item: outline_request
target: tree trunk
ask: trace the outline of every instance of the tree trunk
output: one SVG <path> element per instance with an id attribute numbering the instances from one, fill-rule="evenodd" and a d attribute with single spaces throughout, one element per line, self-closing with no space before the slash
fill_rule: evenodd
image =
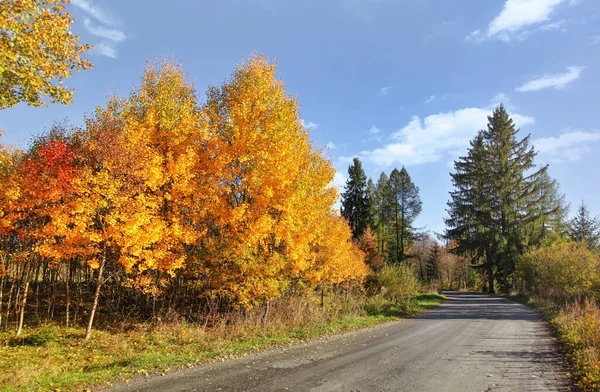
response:
<path id="1" fill-rule="evenodd" d="M 29 285 L 29 280 L 27 276 L 26 279 L 24 290 L 23 297 L 20 308 L 18 326 L 16 332 L 16 336 L 20 335 L 22 331 L 24 318 L 24 313 L 26 304 Z"/>
<path id="2" fill-rule="evenodd" d="M 0 280 L 0 329 L 2 325 L 2 314 L 3 296 L 3 292 L 5 279 L 6 275 L 3 275 L 1 279 Z"/>
<path id="3" fill-rule="evenodd" d="M 493 264 L 492 266 L 491 260 L 487 260 L 487 264 L 488 282 L 488 293 L 491 294 L 495 294 L 494 285 Z"/>
<path id="4" fill-rule="evenodd" d="M 105 265 L 106 259 L 106 255 L 104 254 L 100 265 L 98 271 L 98 276 L 95 291 L 93 303 L 86 331 L 85 340 L 89 340 L 91 336 L 91 332 L 94 319 L 99 300 L 100 290 L 102 285 L 103 271 Z"/>
<path id="5" fill-rule="evenodd" d="M 71 269 L 71 265 L 72 263 L 70 259 L 67 265 L 67 271 L 65 288 L 66 294 L 66 306 L 65 327 L 67 328 L 69 327 L 70 315 L 70 304 L 71 300 L 70 295 L 70 289 Z"/>

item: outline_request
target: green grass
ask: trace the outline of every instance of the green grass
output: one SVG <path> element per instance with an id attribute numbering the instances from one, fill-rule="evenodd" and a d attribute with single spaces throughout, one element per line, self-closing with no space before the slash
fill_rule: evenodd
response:
<path id="1" fill-rule="evenodd" d="M 424 294 L 388 307 L 386 312 L 368 314 L 364 312 L 324 314 L 297 324 L 275 321 L 264 326 L 256 322 L 245 322 L 206 328 L 185 322 L 159 325 L 138 325 L 128 330 L 96 330 L 90 342 L 83 340 L 84 328 L 59 328 L 56 324 L 26 329 L 22 337 L 14 338 L 12 331 L 0 332 L 0 391 L 56 391 L 82 390 L 89 386 L 100 385 L 108 386 L 116 380 L 128 380 L 135 376 L 166 372 L 174 368 L 189 367 L 202 363 L 243 356 L 264 348 L 287 345 L 329 334 L 369 327 L 404 317 L 410 317 L 439 305 L 444 297 L 436 294 Z"/>

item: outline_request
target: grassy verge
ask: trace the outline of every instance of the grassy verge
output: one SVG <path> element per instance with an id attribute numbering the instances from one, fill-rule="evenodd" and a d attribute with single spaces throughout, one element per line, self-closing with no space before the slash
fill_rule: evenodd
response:
<path id="1" fill-rule="evenodd" d="M 365 311 L 367 304 L 359 301 L 352 307 L 340 307 L 338 303 L 330 304 L 329 308 L 321 309 L 313 303 L 295 303 L 292 310 L 289 303 L 273 309 L 266 324 L 259 321 L 261 317 L 230 318 L 210 328 L 185 322 L 177 322 L 154 325 L 144 324 L 129 328 L 97 330 L 91 341 L 83 341 L 83 328 L 60 328 L 54 325 L 49 325 L 27 329 L 21 338 L 15 339 L 12 332 L 0 332 L 0 391 L 81 390 L 90 385 L 110 386 L 115 380 L 126 380 L 137 375 L 165 372 L 177 367 L 192 367 L 200 363 L 241 356 L 264 348 L 290 344 L 333 333 L 343 332 L 372 326 L 403 317 L 410 317 L 439 305 L 444 297 L 436 294 L 423 294 L 395 304 L 383 304 L 380 313 L 372 309 Z"/>
<path id="2" fill-rule="evenodd" d="M 583 304 L 577 301 L 570 304 L 559 304 L 555 301 L 539 298 L 532 298 L 522 295 L 510 296 L 510 298 L 531 306 L 541 311 L 549 322 L 555 327 L 574 374 L 567 376 L 574 376 L 578 387 L 583 391 L 600 391 L 600 307 L 593 300 L 586 300 Z"/>

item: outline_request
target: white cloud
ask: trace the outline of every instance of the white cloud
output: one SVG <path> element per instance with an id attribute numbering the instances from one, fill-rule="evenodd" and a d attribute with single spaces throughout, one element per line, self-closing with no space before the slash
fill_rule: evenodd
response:
<path id="1" fill-rule="evenodd" d="M 591 36 L 590 39 L 590 43 L 591 45 L 595 45 L 600 44 L 600 35 L 595 35 L 597 36 Z"/>
<path id="2" fill-rule="evenodd" d="M 375 135 L 380 133 L 382 131 L 379 128 L 374 125 L 369 129 L 368 134 L 371 135 Z"/>
<path id="3" fill-rule="evenodd" d="M 343 173 L 336 171 L 332 184 L 340 189 L 342 189 L 345 185 L 347 178 Z"/>
<path id="4" fill-rule="evenodd" d="M 513 107 L 511 100 L 509 96 L 502 92 L 499 92 L 491 99 L 489 107 L 493 109 L 501 104 L 503 104 L 507 109 L 511 110 Z"/>
<path id="5" fill-rule="evenodd" d="M 561 89 L 573 81 L 578 79 L 580 77 L 584 67 L 575 66 L 567 67 L 567 72 L 559 74 L 546 74 L 539 78 L 527 82 L 523 85 L 515 89 L 519 92 L 536 91 L 549 88 Z"/>
<path id="6" fill-rule="evenodd" d="M 479 41 L 483 39 L 481 30 L 477 29 L 468 34 L 465 38 L 466 41 Z"/>
<path id="7" fill-rule="evenodd" d="M 304 128 L 312 130 L 316 130 L 319 126 L 320 125 L 312 122 L 307 122 L 303 119 L 300 120 L 300 121 L 303 128 Z"/>
<path id="8" fill-rule="evenodd" d="M 395 85 L 389 85 L 391 86 L 386 86 L 380 89 L 379 94 L 380 92 L 380 95 L 386 96 L 390 94 L 390 91 L 396 87 Z"/>
<path id="9" fill-rule="evenodd" d="M 453 112 L 441 113 L 428 116 L 423 119 L 415 115 L 406 126 L 394 133 L 391 137 L 396 141 L 383 147 L 369 151 L 364 151 L 360 153 L 364 160 L 371 162 L 380 166 L 405 165 L 415 165 L 438 161 L 448 154 L 455 154 L 463 151 L 477 132 L 485 127 L 487 123 L 487 117 L 490 113 L 490 108 L 465 108 Z M 535 122 L 534 118 L 517 114 L 510 114 L 517 126 L 523 126 Z"/>
<path id="10" fill-rule="evenodd" d="M 100 22 L 107 25 L 115 25 L 115 21 L 111 18 L 103 11 L 98 7 L 95 6 L 91 1 L 85 0 L 72 0 L 72 4 L 78 7 L 84 11 L 88 14 L 96 19 Z"/>
<path id="11" fill-rule="evenodd" d="M 332 142 L 330 142 L 326 144 L 326 147 L 331 150 L 336 149 L 336 145 Z"/>
<path id="12" fill-rule="evenodd" d="M 432 95 L 430 96 L 425 99 L 425 103 L 428 104 L 432 103 L 436 98 L 436 96 L 434 95 Z"/>
<path id="13" fill-rule="evenodd" d="M 466 41 L 480 42 L 486 39 L 495 38 L 508 42 L 514 39 L 521 40 L 525 39 L 531 32 L 526 29 L 545 22 L 549 22 L 534 30 L 542 31 L 555 30 L 562 27 L 562 22 L 550 22 L 550 16 L 556 10 L 558 6 L 564 3 L 571 5 L 576 3 L 572 0 L 506 0 L 502 10 L 489 24 L 485 33 L 480 30 L 476 30 L 468 34 L 465 38 Z"/>
<path id="14" fill-rule="evenodd" d="M 122 41 L 126 39 L 125 33 L 119 30 L 104 27 L 96 25 L 88 18 L 84 18 L 84 24 L 87 30 L 93 35 L 108 39 L 112 41 L 118 41 L 116 42 Z"/>
<path id="15" fill-rule="evenodd" d="M 94 50 L 100 54 L 114 59 L 117 58 L 116 54 L 116 50 L 111 46 L 109 44 L 101 43 L 94 46 Z"/>
<path id="16" fill-rule="evenodd" d="M 538 152 L 541 159 L 546 161 L 558 163 L 563 162 L 574 161 L 582 159 L 583 155 L 591 151 L 591 144 L 600 142 L 600 132 L 594 131 L 567 131 L 556 137 L 545 137 L 536 139 L 532 142 Z"/>

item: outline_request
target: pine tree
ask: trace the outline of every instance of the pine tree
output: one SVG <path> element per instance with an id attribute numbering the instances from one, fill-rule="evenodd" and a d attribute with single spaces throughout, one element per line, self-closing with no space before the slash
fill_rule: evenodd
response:
<path id="1" fill-rule="evenodd" d="M 407 256 L 407 249 L 412 241 L 414 233 L 413 223 L 422 210 L 422 204 L 419 194 L 419 188 L 414 184 L 404 166 L 400 171 L 394 169 L 390 175 L 389 182 L 389 186 L 390 190 L 389 195 L 390 199 L 389 204 L 391 208 L 394 233 L 394 255 L 393 260 L 398 263 L 406 260 Z"/>
<path id="2" fill-rule="evenodd" d="M 538 224 L 542 218 L 556 214 L 559 209 L 556 203 L 551 203 L 554 186 L 548 181 L 547 166 L 535 171 L 534 158 L 536 154 L 533 148 L 529 146 L 529 136 L 517 141 L 518 131 L 502 104 L 488 118 L 487 129 L 478 133 L 473 141 L 466 157 L 461 157 L 455 164 L 455 173 L 451 174 L 455 189 L 451 194 L 448 212 L 446 239 L 455 240 L 458 245 L 456 250 L 462 254 L 474 254 L 474 260 L 485 260 L 478 267 L 487 269 L 489 291 L 494 293 L 494 282 L 496 279 L 506 293 L 510 288 L 517 258 L 526 251 L 527 247 L 534 245 L 531 236 L 531 225 Z"/>
<path id="3" fill-rule="evenodd" d="M 597 249 L 600 245 L 600 217 L 592 217 L 585 203 L 582 200 L 582 204 L 579 206 L 577 214 L 571 222 L 571 227 L 569 231 L 569 236 L 574 240 L 580 242 L 585 241 L 588 245 L 590 249 Z"/>
<path id="4" fill-rule="evenodd" d="M 354 238 L 359 238 L 364 232 L 369 225 L 370 220 L 369 201 L 369 196 L 367 186 L 367 178 L 363 169 L 361 161 L 357 158 L 353 158 L 353 163 L 348 170 L 349 179 L 346 182 L 344 193 L 342 195 L 342 203 L 341 214 L 349 223 L 353 233 Z"/>

